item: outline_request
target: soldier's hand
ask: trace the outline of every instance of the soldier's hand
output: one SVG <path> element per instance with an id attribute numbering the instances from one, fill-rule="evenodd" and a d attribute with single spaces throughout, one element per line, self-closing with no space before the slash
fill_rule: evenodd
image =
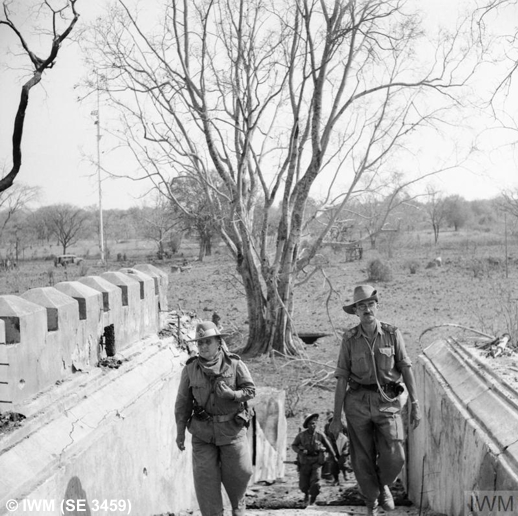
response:
<path id="1" fill-rule="evenodd" d="M 341 420 L 334 417 L 330 424 L 329 429 L 329 430 L 335 438 L 336 440 L 342 431 L 343 426 Z"/>
<path id="2" fill-rule="evenodd" d="M 177 435 L 176 440 L 177 447 L 181 450 L 179 451 L 184 451 L 185 449 L 185 443 L 184 445 L 185 440 L 185 436 L 183 435 Z"/>
<path id="3" fill-rule="evenodd" d="M 415 402 L 411 404 L 411 408 L 410 421 L 413 426 L 414 429 L 418 427 L 421 419 L 422 417 L 421 410 L 419 404 L 419 402 L 415 401 Z"/>
<path id="4" fill-rule="evenodd" d="M 224 381 L 219 381 L 216 385 L 216 393 L 219 397 L 232 400 L 235 399 L 235 395 L 234 390 L 229 387 Z"/>

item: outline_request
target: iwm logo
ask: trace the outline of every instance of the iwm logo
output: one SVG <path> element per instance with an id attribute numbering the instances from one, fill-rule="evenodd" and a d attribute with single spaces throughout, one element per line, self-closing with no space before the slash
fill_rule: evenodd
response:
<path id="1" fill-rule="evenodd" d="M 466 504 L 468 511 L 465 516 L 508 516 L 518 514 L 518 491 L 475 491 L 471 492 L 466 492 Z"/>

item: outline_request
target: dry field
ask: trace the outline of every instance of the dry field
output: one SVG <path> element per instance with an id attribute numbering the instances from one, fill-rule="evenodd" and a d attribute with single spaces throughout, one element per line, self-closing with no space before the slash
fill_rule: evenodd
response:
<path id="1" fill-rule="evenodd" d="M 345 262 L 344 253 L 325 248 L 317 259 L 322 270 L 309 278 L 299 278 L 300 284 L 296 290 L 294 324 L 297 332 L 318 332 L 331 334 L 312 345 L 304 345 L 305 358 L 296 360 L 265 357 L 244 357 L 257 384 L 281 388 L 287 392 L 286 404 L 288 419 L 288 445 L 296 434 L 306 413 L 317 411 L 325 416 L 332 409 L 334 380 L 332 376 L 337 356 L 341 333 L 357 321 L 356 317 L 345 314 L 341 307 L 351 299 L 354 286 L 369 281 L 367 269 L 370 261 L 378 257 L 391 268 L 392 280 L 383 282 L 370 282 L 378 288 L 380 299 L 380 318 L 397 326 L 402 330 L 410 354 L 414 359 L 421 350 L 439 337 L 454 336 L 467 343 L 474 343 L 481 338 L 475 333 L 451 326 L 432 329 L 420 338 L 425 330 L 444 324 L 453 324 L 471 328 L 494 336 L 507 332 L 511 333 L 514 345 L 518 336 L 518 243 L 508 248 L 508 267 L 506 273 L 503 242 L 484 234 L 451 234 L 442 235 L 438 248 L 430 244 L 431 235 L 408 235 L 391 248 L 380 244 L 380 251 L 366 249 L 362 261 Z M 246 305 L 234 266 L 223 247 L 202 262 L 195 261 L 197 249 L 192 245 L 173 261 L 154 263 L 169 273 L 169 309 L 195 313 L 202 319 L 210 319 L 215 310 L 220 315 L 222 325 L 233 332 L 230 348 L 237 351 L 244 345 L 247 329 Z M 30 288 L 45 286 L 82 275 L 99 274 L 103 269 L 92 260 L 86 260 L 83 266 L 69 265 L 67 269 L 55 268 L 52 263 L 43 261 L 21 262 L 15 271 L 0 273 L 0 292 L 6 294 L 21 293 Z M 268 497 L 270 505 L 297 506 L 301 497 L 297 491 L 293 452 L 288 448 L 285 483 L 252 491 L 251 501 L 260 506 Z M 518 381 L 518 358 L 506 358 L 502 372 L 506 380 Z M 331 503 L 344 496 L 344 489 L 325 485 L 320 501 Z M 128 252 L 128 261 L 124 263 L 113 262 L 105 268 L 112 270 L 142 262 L 145 255 L 135 256 Z M 172 271 L 172 266 L 189 260 L 190 270 L 185 272 Z M 437 255 L 442 257 L 442 267 L 426 267 Z M 496 366 L 503 363 L 501 359 L 493 359 Z"/>

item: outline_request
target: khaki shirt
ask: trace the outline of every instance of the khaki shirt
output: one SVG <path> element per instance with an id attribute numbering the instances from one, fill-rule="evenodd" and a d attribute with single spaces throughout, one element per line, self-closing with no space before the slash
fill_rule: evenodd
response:
<path id="1" fill-rule="evenodd" d="M 374 342 L 370 343 L 360 324 L 344 333 L 340 349 L 335 376 L 340 377 L 345 377 L 360 384 L 376 384 L 376 378 L 374 364 L 375 364 L 380 385 L 400 381 L 402 368 L 412 366 L 411 361 L 407 354 L 402 334 L 396 327 L 377 321 L 377 329 Z"/>
<path id="2" fill-rule="evenodd" d="M 255 386 L 249 371 L 246 366 L 237 355 L 230 354 L 231 362 L 221 373 L 218 377 L 207 375 L 199 365 L 197 357 L 189 359 L 182 372 L 180 383 L 175 406 L 175 415 L 178 435 L 184 434 L 186 426 L 190 433 L 208 443 L 213 443 L 219 446 L 232 443 L 243 437 L 246 432 L 243 422 L 230 417 L 228 421 L 202 421 L 192 416 L 194 401 L 208 413 L 213 416 L 234 415 L 244 409 L 244 402 L 255 397 Z M 215 383 L 222 380 L 237 393 L 236 400 L 220 398 L 215 391 Z"/>
<path id="3" fill-rule="evenodd" d="M 297 459 L 300 465 L 305 463 L 320 459 L 323 464 L 324 457 L 323 452 L 326 451 L 331 454 L 335 455 L 333 450 L 326 437 L 322 432 L 316 430 L 312 433 L 307 429 L 298 434 L 295 438 L 291 446 L 293 450 L 297 453 Z M 302 453 L 306 450 L 307 454 Z"/>

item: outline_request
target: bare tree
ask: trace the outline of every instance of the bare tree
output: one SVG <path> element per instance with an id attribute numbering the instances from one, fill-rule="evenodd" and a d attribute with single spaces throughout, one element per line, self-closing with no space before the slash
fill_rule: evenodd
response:
<path id="1" fill-rule="evenodd" d="M 403 157 L 405 141 L 421 128 L 433 129 L 446 114 L 442 109 L 455 103 L 452 92 L 463 84 L 459 63 L 471 47 L 459 45 L 459 38 L 444 38 L 430 63 L 415 54 L 424 41 L 417 17 L 406 11 L 399 0 L 213 0 L 172 0 L 158 23 L 146 23 L 121 0 L 93 29 L 90 38 L 82 37 L 92 69 L 103 76 L 103 92 L 120 111 L 123 124 L 122 136 L 137 159 L 139 167 L 166 197 L 181 205 L 172 188 L 171 176 L 190 176 L 197 182 L 213 214 L 228 213 L 224 218 L 214 217 L 221 236 L 233 256 L 247 296 L 249 332 L 245 353 L 258 354 L 274 350 L 287 355 L 299 352 L 293 336 L 293 297 L 298 273 L 313 262 L 320 245 L 361 183 L 367 185 L 384 172 L 392 156 Z M 298 253 L 304 229 L 306 204 L 312 188 L 325 176 L 331 190 L 324 204 L 335 207 L 334 214 L 302 254 Z M 268 238 L 271 212 L 280 210 L 273 246 Z"/>
<path id="2" fill-rule="evenodd" d="M 61 204 L 48 207 L 47 214 L 47 219 L 50 230 L 57 239 L 58 243 L 62 246 L 63 254 L 66 254 L 67 248 L 76 243 L 80 238 L 84 237 L 84 231 L 88 224 L 89 220 L 88 214 L 85 210 L 66 204 Z"/>
<path id="3" fill-rule="evenodd" d="M 229 214 L 229 210 L 222 206 L 224 213 L 217 213 L 205 194 L 205 190 L 196 178 L 190 177 L 176 177 L 171 180 L 170 191 L 174 196 L 174 200 L 171 201 L 171 206 L 178 218 L 182 223 L 182 229 L 186 235 L 193 234 L 199 239 L 199 249 L 198 260 L 202 261 L 204 257 L 212 255 L 212 244 L 215 237 L 218 233 L 218 221 Z M 212 178 L 216 185 L 218 181 L 218 176 L 214 174 Z"/>
<path id="4" fill-rule="evenodd" d="M 39 187 L 32 187 L 21 184 L 17 184 L 7 191 L 0 192 L 0 237 L 15 214 L 24 209 L 25 209 L 30 202 L 36 200 L 39 194 Z"/>
<path id="5" fill-rule="evenodd" d="M 445 200 L 440 192 L 429 185 L 427 188 L 428 201 L 425 208 L 431 222 L 434 234 L 434 243 L 437 244 L 439 237 L 441 227 L 445 219 L 447 214 Z"/>
<path id="6" fill-rule="evenodd" d="M 171 230 L 181 224 L 181 222 L 172 208 L 170 202 L 163 196 L 155 193 L 152 202 L 146 206 L 135 212 L 137 222 L 141 227 L 146 238 L 153 240 L 157 246 L 157 255 L 159 259 L 163 259 L 165 255 L 165 249 L 164 244 L 171 234 Z"/>
<path id="7" fill-rule="evenodd" d="M 50 51 L 46 57 L 39 57 L 29 45 L 26 39 L 13 20 L 9 7 L 9 2 L 3 2 L 3 18 L 0 18 L 0 26 L 5 26 L 14 32 L 25 54 L 30 60 L 32 67 L 32 74 L 29 80 L 23 84 L 18 109 L 15 117 L 12 140 L 12 168 L 5 176 L 0 179 L 0 193 L 11 187 L 21 168 L 22 162 L 21 146 L 26 112 L 28 107 L 30 90 L 40 82 L 45 71 L 49 70 L 55 65 L 61 45 L 72 31 L 79 17 L 76 7 L 77 0 L 62 0 L 60 6 L 54 7 L 52 1 L 45 0 L 40 3 L 42 8 L 50 18 L 50 30 L 41 30 L 40 36 L 48 35 L 50 42 Z"/>

